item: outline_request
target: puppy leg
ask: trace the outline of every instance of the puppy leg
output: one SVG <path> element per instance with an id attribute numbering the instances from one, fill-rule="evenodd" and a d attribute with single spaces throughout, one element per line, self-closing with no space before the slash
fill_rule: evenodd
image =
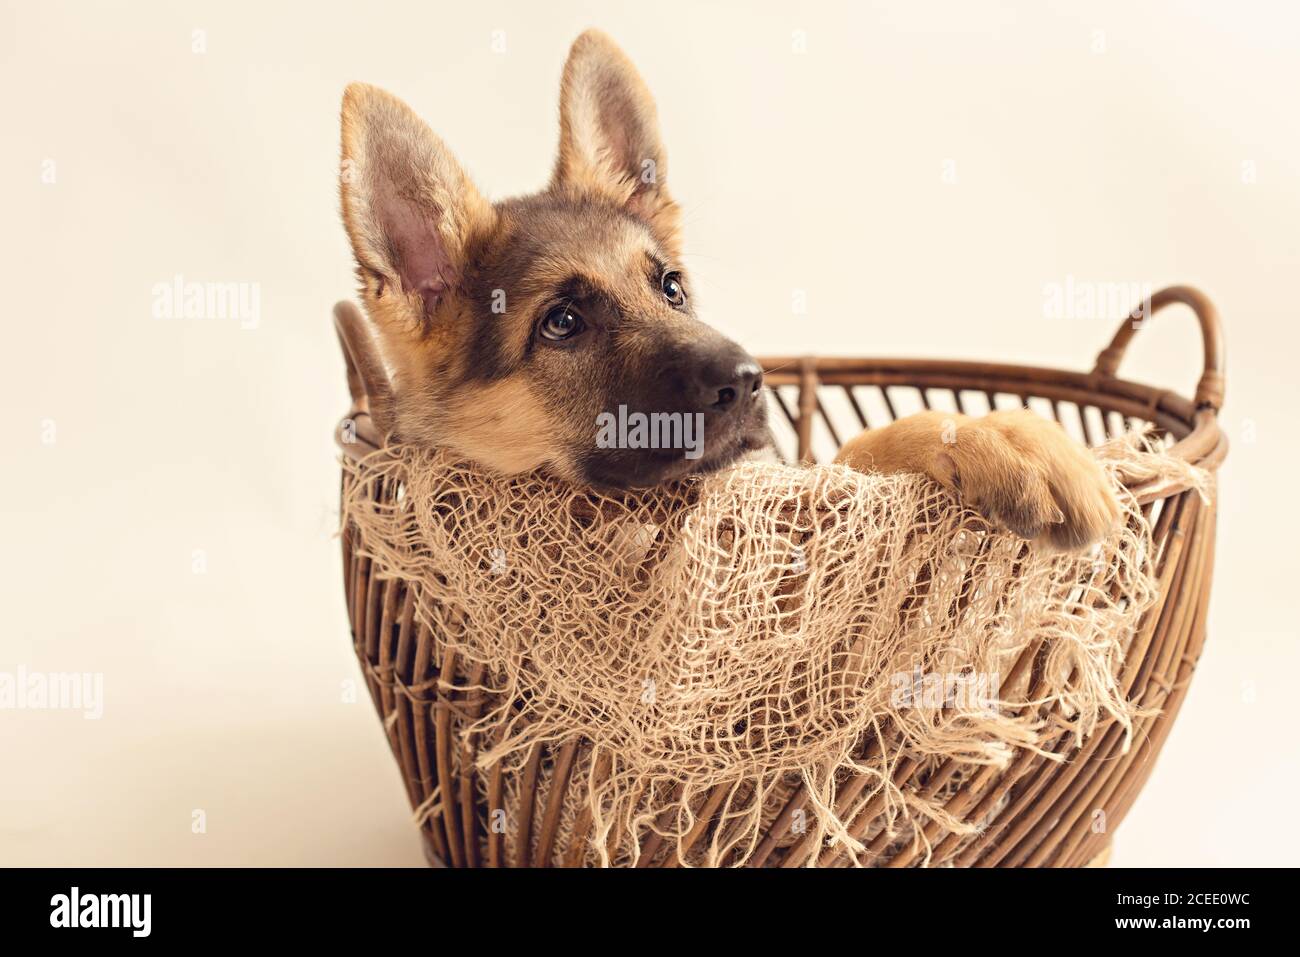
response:
<path id="1" fill-rule="evenodd" d="M 1059 425 L 1024 409 L 998 411 L 977 419 L 958 414 L 929 411 L 903 419 L 881 429 L 868 430 L 845 444 L 835 460 L 863 472 L 919 472 L 937 481 L 991 521 L 1029 539 L 1043 538 L 1059 549 L 1079 549 L 1095 543 L 1118 522 L 1120 507 L 1102 469 L 1086 448 L 1071 439 Z"/>

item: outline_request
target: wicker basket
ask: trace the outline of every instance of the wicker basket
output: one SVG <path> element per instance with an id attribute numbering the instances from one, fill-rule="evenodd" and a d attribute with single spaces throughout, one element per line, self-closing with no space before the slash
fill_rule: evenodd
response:
<path id="1" fill-rule="evenodd" d="M 984 769 L 953 787 L 956 770 L 950 763 L 922 778 L 915 762 L 898 761 L 894 781 L 933 794 L 952 792 L 944 807 L 953 815 L 991 820 L 974 840 L 931 832 L 935 861 L 963 866 L 1079 866 L 1105 858 L 1111 837 L 1148 777 L 1184 697 L 1203 644 L 1214 554 L 1215 507 L 1187 486 L 1167 483 L 1132 488 L 1153 526 L 1160 597 L 1143 619 L 1122 668 L 1120 683 L 1132 701 L 1159 714 L 1135 719 L 1132 749 L 1124 753 L 1122 729 L 1112 721 L 1078 746 L 1065 734 L 1052 746 L 1067 759 L 1058 763 L 1021 750 L 1004 770 Z M 427 856 L 432 864 L 452 866 L 571 866 L 584 862 L 588 826 L 579 773 L 585 742 L 576 741 L 554 748 L 536 745 L 517 782 L 506 782 L 499 766 L 478 783 L 472 766 L 479 742 L 460 732 L 484 707 L 483 693 L 448 689 L 480 686 L 484 675 L 452 656 L 435 661 L 431 636 L 415 617 L 408 584 L 373 575 L 370 560 L 354 552 L 354 528 L 342 533 L 344 580 L 355 648 L 413 807 L 435 807 L 420 824 Z M 764 359 L 777 424 L 786 429 L 786 456 L 810 461 L 866 426 L 879 426 L 916 408 L 944 408 L 978 414 L 990 408 L 1026 405 L 1052 416 L 1090 445 L 1141 423 L 1155 427 L 1173 454 L 1211 471 L 1224 459 L 1227 442 L 1216 420 L 1223 396 L 1221 328 L 1216 311 L 1204 295 L 1189 287 L 1172 287 L 1151 298 L 1150 313 L 1177 302 L 1192 307 L 1204 339 L 1204 369 L 1193 399 L 1115 377 L 1118 365 L 1140 322 L 1126 321 L 1089 373 L 986 363 L 842 358 Z M 358 336 L 356 307 L 342 302 L 335 313 L 347 360 L 353 409 L 338 431 L 344 454 L 357 460 L 375 449 L 379 437 L 369 414 L 367 355 Z M 798 792 L 781 808 L 750 866 L 843 865 L 843 852 L 778 841 L 802 802 Z M 891 842 L 879 837 L 867 851 L 878 865 L 907 866 L 921 861 L 920 842 Z M 523 796 L 511 811 L 519 825 L 513 839 L 490 826 L 489 808 L 500 808 L 510 793 Z M 676 861 L 653 836 L 645 840 L 639 865 L 673 865 Z M 852 826 L 855 836 L 866 835 L 879 808 L 868 805 Z M 706 840 L 712 811 L 706 801 L 693 839 Z M 1015 670 L 1034 666 L 1041 647 L 1032 643 Z"/>

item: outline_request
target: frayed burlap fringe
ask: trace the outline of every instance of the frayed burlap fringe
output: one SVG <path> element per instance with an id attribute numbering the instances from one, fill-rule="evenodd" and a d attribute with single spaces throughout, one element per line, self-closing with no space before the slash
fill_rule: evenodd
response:
<path id="1" fill-rule="evenodd" d="M 1065 732 L 1081 743 L 1109 720 L 1128 728 L 1134 713 L 1115 682 L 1118 665 L 1141 614 L 1156 597 L 1150 527 L 1120 481 L 1182 478 L 1204 488 L 1206 478 L 1134 434 L 1097 449 L 1123 500 L 1126 522 L 1091 553 L 1056 556 L 992 527 L 923 477 L 866 475 L 838 466 L 751 464 L 665 488 L 610 498 L 539 475 L 502 478 L 428 450 L 393 445 L 351 464 L 342 520 L 355 528 L 355 546 L 380 572 L 413 583 L 418 617 L 434 634 L 436 661 L 449 652 L 485 668 L 490 703 L 465 733 L 485 732 L 478 767 L 518 770 L 534 743 L 590 742 L 578 769 L 591 825 L 588 860 L 603 865 L 633 863 L 652 834 L 686 865 L 742 864 L 754 854 L 786 799 L 798 791 L 804 799 L 780 842 L 838 847 L 855 863 L 872 835 L 923 842 L 925 824 L 956 835 L 976 833 L 982 822 L 954 817 L 943 808 L 947 795 L 892 783 L 899 761 L 957 764 L 959 781 L 983 766 L 1005 767 L 1017 749 L 1044 750 Z M 702 812 L 721 822 L 702 843 L 691 836 Z M 857 819 L 868 805 L 880 809 L 865 823 Z"/>

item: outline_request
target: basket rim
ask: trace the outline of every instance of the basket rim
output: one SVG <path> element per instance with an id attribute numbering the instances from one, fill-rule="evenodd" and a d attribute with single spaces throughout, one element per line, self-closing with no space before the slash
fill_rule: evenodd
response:
<path id="1" fill-rule="evenodd" d="M 816 389 L 821 386 L 893 385 L 967 391 L 1041 397 L 1083 405 L 1102 405 L 1119 414 L 1151 421 L 1177 438 L 1166 454 L 1213 473 L 1226 456 L 1228 442 L 1216 416 L 1223 403 L 1225 384 L 1222 324 L 1215 306 L 1204 293 L 1190 286 L 1170 286 L 1159 291 L 1132 310 L 1088 373 L 1038 366 L 977 361 L 916 358 L 807 356 L 759 358 L 768 388 L 795 385 L 800 389 L 800 455 L 807 449 L 812 414 L 817 408 Z M 352 408 L 336 429 L 336 440 L 347 457 L 358 460 L 382 447 L 392 409 L 392 386 L 359 308 L 345 300 L 334 307 L 335 325 L 345 357 Z M 1199 322 L 1204 359 L 1193 400 L 1172 391 L 1118 377 L 1116 373 L 1131 340 L 1152 315 L 1176 303 L 1189 307 Z M 1187 481 L 1169 479 L 1127 485 L 1141 505 L 1189 490 Z"/>
<path id="2" fill-rule="evenodd" d="M 1178 437 L 1165 453 L 1213 473 L 1226 456 L 1228 442 L 1213 407 L 1198 408 L 1192 400 L 1171 391 L 1096 372 L 1087 373 L 1036 366 L 969 361 L 907 358 L 807 357 L 760 357 L 767 386 L 903 386 L 1040 396 L 1085 404 L 1101 404 L 1122 414 L 1148 419 Z M 336 428 L 336 442 L 346 456 L 356 462 L 383 447 L 383 440 L 362 394 Z M 1186 491 L 1188 484 L 1168 480 L 1127 486 L 1142 504 Z"/>
<path id="3" fill-rule="evenodd" d="M 1198 403 L 1173 391 L 1117 377 L 1103 371 L 1081 372 L 1049 367 L 979 361 L 880 357 L 765 357 L 759 360 L 765 370 L 765 382 L 771 387 L 814 385 L 850 387 L 859 385 L 904 386 L 1043 397 L 1088 405 L 1101 404 L 1124 415 L 1147 419 L 1176 436 L 1177 441 L 1165 452 L 1191 465 L 1214 473 L 1227 455 L 1228 440 L 1217 418 L 1217 406 Z M 1128 486 L 1144 502 L 1188 490 L 1186 483 Z"/>

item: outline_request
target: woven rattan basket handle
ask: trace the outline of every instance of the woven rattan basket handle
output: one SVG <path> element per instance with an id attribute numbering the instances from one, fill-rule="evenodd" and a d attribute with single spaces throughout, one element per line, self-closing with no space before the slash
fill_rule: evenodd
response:
<path id="1" fill-rule="evenodd" d="M 1211 409 L 1216 414 L 1222 407 L 1225 387 L 1223 365 L 1224 350 L 1221 324 L 1217 310 L 1205 294 L 1190 286 L 1173 286 L 1161 290 L 1151 297 L 1149 307 L 1150 316 L 1170 304 L 1179 303 L 1189 306 L 1195 312 L 1201 328 L 1204 351 L 1204 368 L 1196 389 L 1195 400 L 1198 407 Z M 1120 327 L 1108 347 L 1099 354 L 1093 373 L 1114 377 L 1129 343 L 1141 324 L 1141 320 L 1129 318 Z"/>
<path id="2" fill-rule="evenodd" d="M 347 366 L 347 379 L 353 406 L 351 416 L 367 413 L 380 436 L 386 435 L 392 428 L 392 393 L 389 377 L 366 319 L 356 305 L 348 301 L 339 301 L 334 308 L 335 325 Z"/>

